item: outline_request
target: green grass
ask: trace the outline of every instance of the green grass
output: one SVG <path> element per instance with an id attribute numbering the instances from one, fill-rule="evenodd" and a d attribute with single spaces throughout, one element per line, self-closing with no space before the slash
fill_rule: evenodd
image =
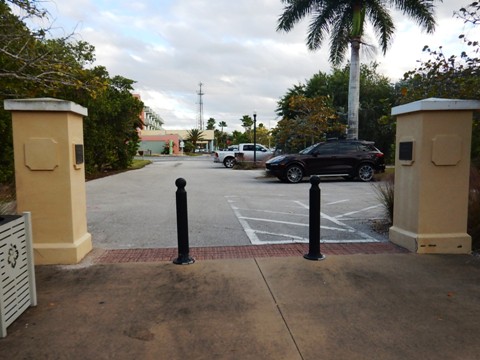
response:
<path id="1" fill-rule="evenodd" d="M 152 163 L 150 160 L 140 160 L 134 159 L 132 165 L 127 169 L 129 170 L 133 170 L 142 168 Z"/>
<path id="2" fill-rule="evenodd" d="M 87 181 L 96 179 L 121 173 L 127 171 L 140 169 L 146 166 L 147 165 L 153 163 L 149 160 L 146 160 L 134 159 L 132 163 L 127 169 L 115 170 L 104 170 L 103 172 L 99 172 L 91 174 L 86 174 L 86 179 Z"/>

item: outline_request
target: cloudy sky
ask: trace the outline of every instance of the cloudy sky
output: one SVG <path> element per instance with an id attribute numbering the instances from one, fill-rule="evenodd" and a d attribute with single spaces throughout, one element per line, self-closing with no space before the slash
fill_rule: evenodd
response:
<path id="1" fill-rule="evenodd" d="M 311 52 L 306 49 L 305 40 L 308 20 L 299 24 L 290 33 L 276 32 L 277 20 L 283 9 L 282 0 L 124 0 L 47 0 L 44 4 L 49 10 L 55 31 L 61 36 L 74 32 L 77 39 L 86 41 L 96 47 L 96 64 L 106 66 L 111 76 L 119 75 L 135 80 L 135 92 L 140 94 L 143 101 L 164 119 L 166 129 L 190 129 L 197 126 L 199 115 L 199 82 L 203 84 L 203 113 L 204 123 L 210 117 L 227 123 L 226 131 L 241 130 L 240 119 L 243 115 L 257 113 L 257 121 L 274 128 L 277 119 L 275 112 L 278 99 L 292 86 L 306 80 L 319 71 L 329 72 L 331 68 L 328 62 L 328 41 L 320 51 Z M 466 27 L 461 20 L 454 17 L 452 13 L 473 0 L 445 0 L 436 7 L 438 27 L 434 35 L 426 35 L 413 23 L 399 13 L 393 13 L 396 29 L 394 41 L 386 56 L 380 53 L 363 57 L 363 61 L 377 61 L 380 65 L 380 72 L 395 82 L 407 71 L 414 69 L 420 60 L 429 58 L 421 50 L 427 44 L 434 48 L 442 45 L 446 55 L 459 54 L 459 49 L 465 50 L 457 36 L 465 31 L 478 40 L 479 31 Z M 375 44 L 375 38 L 371 35 L 370 40 Z"/>

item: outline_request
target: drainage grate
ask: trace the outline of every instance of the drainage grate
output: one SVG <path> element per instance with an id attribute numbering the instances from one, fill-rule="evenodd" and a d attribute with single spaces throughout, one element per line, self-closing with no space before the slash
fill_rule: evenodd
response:
<path id="1" fill-rule="evenodd" d="M 12 323 L 30 306 L 36 306 L 35 274 L 34 270 L 32 246 L 30 213 L 25 213 L 22 216 L 11 215 L 0 218 L 0 337 L 5 337 L 7 334 L 6 328 Z"/>

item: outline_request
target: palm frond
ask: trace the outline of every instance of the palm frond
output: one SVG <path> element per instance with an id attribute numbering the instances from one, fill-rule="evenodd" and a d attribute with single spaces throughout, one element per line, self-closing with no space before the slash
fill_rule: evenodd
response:
<path id="1" fill-rule="evenodd" d="M 434 0 L 392 0 L 395 7 L 400 10 L 411 18 L 429 33 L 433 33 L 435 30 L 436 22 L 434 16 L 434 12 L 435 8 L 434 4 Z"/>
<path id="2" fill-rule="evenodd" d="M 297 23 L 312 12 L 316 6 L 316 1 L 306 0 L 282 0 L 283 3 L 288 4 L 284 7 L 284 11 L 278 20 L 277 31 L 282 31 L 289 32 L 294 26 Z"/>
<path id="3" fill-rule="evenodd" d="M 379 41 L 382 52 L 385 54 L 390 44 L 395 30 L 395 26 L 392 18 L 389 12 L 380 1 L 369 1 L 366 5 L 366 16 L 371 23 Z"/>

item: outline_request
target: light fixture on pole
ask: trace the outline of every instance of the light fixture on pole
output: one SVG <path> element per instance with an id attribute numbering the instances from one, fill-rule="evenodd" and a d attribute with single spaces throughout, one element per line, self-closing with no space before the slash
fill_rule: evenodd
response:
<path id="1" fill-rule="evenodd" d="M 256 117 L 257 115 L 255 110 L 253 113 L 254 121 L 253 119 L 254 131 L 254 166 L 256 166 Z"/>

